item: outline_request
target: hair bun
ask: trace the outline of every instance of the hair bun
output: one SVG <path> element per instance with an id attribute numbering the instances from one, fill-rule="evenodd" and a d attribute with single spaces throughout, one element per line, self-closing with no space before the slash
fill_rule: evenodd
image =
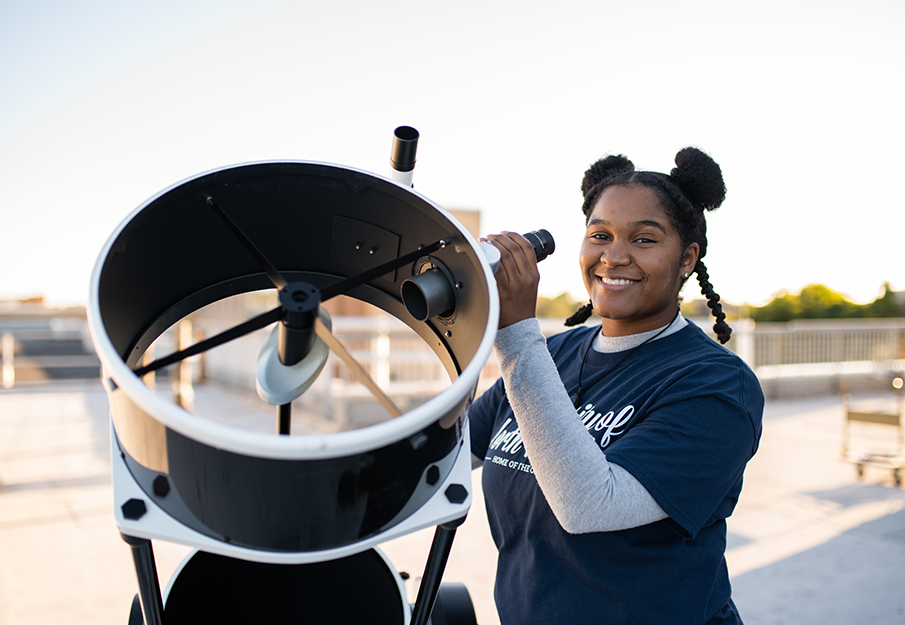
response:
<path id="1" fill-rule="evenodd" d="M 632 162 L 626 157 L 622 155 L 609 155 L 595 162 L 585 173 L 582 181 L 581 188 L 583 197 L 586 197 L 592 188 L 599 183 L 609 177 L 620 173 L 633 172 L 635 168 Z"/>
<path id="2" fill-rule="evenodd" d="M 670 173 L 670 177 L 674 179 L 688 199 L 694 204 L 706 210 L 713 210 L 719 207 L 725 199 L 726 189 L 720 167 L 709 155 L 694 147 L 686 147 L 678 152 L 675 158 L 676 167 Z"/>

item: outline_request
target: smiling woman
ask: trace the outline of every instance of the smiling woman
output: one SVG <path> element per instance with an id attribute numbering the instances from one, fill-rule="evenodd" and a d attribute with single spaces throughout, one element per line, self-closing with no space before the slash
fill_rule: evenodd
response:
<path id="1" fill-rule="evenodd" d="M 705 212 L 720 206 L 726 193 L 719 166 L 697 148 L 680 150 L 672 173 L 636 172 L 627 157 L 610 155 L 591 166 L 582 182 L 586 228 L 578 261 L 591 302 L 568 320 L 567 325 L 583 324 L 594 310 L 603 318 L 599 325 L 578 327 L 545 340 L 533 315 L 539 278 L 530 243 L 511 231 L 486 237 L 501 253 L 496 278 L 500 295 L 500 327 L 495 344 L 503 377 L 474 403 L 469 413 L 474 464 L 483 464 L 483 486 L 491 531 L 499 551 L 495 597 L 502 625 L 599 622 L 727 625 L 741 622 L 732 600 L 725 558 L 726 522 L 739 497 L 745 466 L 759 446 L 764 397 L 754 374 L 739 358 L 680 316 L 679 291 L 694 271 L 716 319 L 715 332 L 722 343 L 731 335 L 702 261 L 707 249 Z"/>

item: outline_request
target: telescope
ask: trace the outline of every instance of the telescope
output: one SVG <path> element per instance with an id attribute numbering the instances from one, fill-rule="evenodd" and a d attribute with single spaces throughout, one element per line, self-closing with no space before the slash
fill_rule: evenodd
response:
<path id="1" fill-rule="evenodd" d="M 91 337 L 103 366 L 103 382 L 109 399 L 115 522 L 132 552 L 139 587 L 129 623 L 152 625 L 207 622 L 286 622 L 304 615 L 305 622 L 473 625 L 476 617 L 465 586 L 440 583 L 455 533 L 472 502 L 467 411 L 493 344 L 499 316 L 498 294 L 487 253 L 451 214 L 411 188 L 418 132 L 401 126 L 394 135 L 390 178 L 335 164 L 306 161 L 263 161 L 227 167 L 192 176 L 149 199 L 124 220 L 105 243 L 92 274 L 88 310 Z M 336 336 L 324 303 L 340 295 L 372 305 L 406 325 L 433 352 L 450 378 L 450 386 L 408 411 L 400 410 Z M 277 425 L 272 432 L 250 431 L 229 425 L 215 415 L 194 414 L 146 383 L 151 374 L 270 326 L 271 330 L 256 358 L 255 385 L 262 406 L 273 410 Z M 332 433 L 292 433 L 292 406 L 317 380 L 330 353 L 336 354 L 391 418 L 366 427 Z M 166 331 L 205 306 L 248 293 L 270 290 L 277 294 L 277 305 L 203 340 L 159 357 L 151 348 Z M 379 548 L 380 543 L 429 527 L 436 528 L 415 603 L 408 603 L 402 578 Z M 162 592 L 152 550 L 156 539 L 191 546 L 193 550 Z M 552 237 L 538 230 L 539 252 L 552 252 Z"/>

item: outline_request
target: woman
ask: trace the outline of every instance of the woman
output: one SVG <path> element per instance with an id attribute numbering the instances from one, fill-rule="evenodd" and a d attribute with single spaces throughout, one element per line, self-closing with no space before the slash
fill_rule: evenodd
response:
<path id="1" fill-rule="evenodd" d="M 602 319 L 598 326 L 577 328 L 545 340 L 534 317 L 539 276 L 531 245 L 520 235 L 506 232 L 486 238 L 502 252 L 497 277 L 501 303 L 500 330 L 495 343 L 503 377 L 473 404 L 470 416 L 473 455 L 483 464 L 483 486 L 492 535 L 499 550 L 495 596 L 502 625 L 601 623 L 687 623 L 693 625 L 742 622 L 732 602 L 725 558 L 726 523 L 741 490 L 743 469 L 758 447 L 764 398 L 754 374 L 741 360 L 679 315 L 679 291 L 694 272 L 717 320 L 714 329 L 721 343 L 731 333 L 702 261 L 707 247 L 704 212 L 719 207 L 726 194 L 719 165 L 697 148 L 680 150 L 672 173 L 637 172 L 625 156 L 609 156 L 590 166 L 582 183 L 587 228 L 580 254 L 580 267 L 591 302 L 567 321 L 567 326 L 582 323 L 595 311 Z"/>

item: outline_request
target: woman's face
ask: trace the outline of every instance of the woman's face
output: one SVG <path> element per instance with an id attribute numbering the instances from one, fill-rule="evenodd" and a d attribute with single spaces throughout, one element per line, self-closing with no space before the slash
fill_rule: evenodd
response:
<path id="1" fill-rule="evenodd" d="M 613 186 L 606 189 L 597 202 L 590 216 L 580 253 L 580 262 L 583 278 L 595 312 L 603 318 L 603 334 L 609 336 L 621 336 L 653 330 L 671 322 L 678 311 L 678 295 L 685 273 L 691 273 L 698 259 L 699 247 L 696 242 L 683 249 L 679 235 L 654 192 L 643 186 Z"/>

